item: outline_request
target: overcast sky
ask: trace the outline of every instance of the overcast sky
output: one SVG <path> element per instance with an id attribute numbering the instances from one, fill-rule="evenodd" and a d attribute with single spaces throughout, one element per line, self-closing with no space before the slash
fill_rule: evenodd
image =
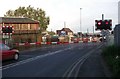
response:
<path id="1" fill-rule="evenodd" d="M 66 22 L 66 27 L 69 28 L 75 32 L 81 31 L 80 30 L 80 8 L 82 8 L 81 12 L 82 32 L 87 32 L 87 29 L 89 29 L 89 32 L 92 32 L 92 29 L 95 24 L 95 20 L 98 19 L 102 19 L 102 14 L 106 15 L 105 16 L 105 19 L 112 19 L 113 21 L 113 29 L 117 23 L 118 25 L 118 1 L 120 1 L 120 0 L 0 0 L 0 16 L 4 16 L 4 15 L 7 11 L 11 9 L 11 10 L 15 10 L 16 9 L 20 6 L 24 6 L 26 7 L 30 5 L 35 8 L 42 8 L 45 12 L 46 10 L 46 15 L 50 17 L 50 25 L 49 25 L 47 30 L 51 31 L 50 30 L 52 29 L 54 31 L 62 29 L 64 26 L 64 22 Z"/>

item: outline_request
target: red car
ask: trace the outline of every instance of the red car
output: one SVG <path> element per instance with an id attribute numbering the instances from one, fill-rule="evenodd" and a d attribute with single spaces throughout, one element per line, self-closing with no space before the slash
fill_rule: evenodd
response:
<path id="1" fill-rule="evenodd" d="M 88 38 L 83 38 L 83 43 L 88 43 Z"/>
<path id="2" fill-rule="evenodd" d="M 13 59 L 16 60 L 20 59 L 19 58 L 19 51 L 15 49 L 12 49 L 8 46 L 2 43 L 0 43 L 0 55 L 1 53 L 0 57 L 1 55 L 0 60 L 4 61 L 3 60 Z"/>

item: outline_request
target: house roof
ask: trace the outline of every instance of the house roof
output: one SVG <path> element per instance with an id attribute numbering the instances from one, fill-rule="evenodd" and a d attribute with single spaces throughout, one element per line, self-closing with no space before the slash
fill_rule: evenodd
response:
<path id="1" fill-rule="evenodd" d="M 56 30 L 57 33 L 62 31 L 60 30 Z"/>
<path id="2" fill-rule="evenodd" d="M 63 28 L 62 31 L 73 32 L 73 31 L 68 28 Z"/>
<path id="3" fill-rule="evenodd" d="M 16 17 L 0 17 L 0 22 L 3 23 L 26 23 L 24 24 L 29 23 L 33 24 L 31 23 L 35 24 L 38 24 L 40 22 L 30 19 L 31 18 L 26 18 L 22 17 L 24 18 Z"/>

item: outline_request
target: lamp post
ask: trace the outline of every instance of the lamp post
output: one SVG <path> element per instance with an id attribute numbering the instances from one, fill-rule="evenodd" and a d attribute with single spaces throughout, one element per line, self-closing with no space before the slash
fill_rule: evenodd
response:
<path id="1" fill-rule="evenodd" d="M 82 8 L 80 8 L 80 32 L 82 32 L 82 25 L 81 16 L 81 12 Z"/>
<path id="2" fill-rule="evenodd" d="M 82 41 L 82 25 L 81 16 L 81 12 L 82 8 L 80 8 L 80 29 L 81 35 L 80 36 Z"/>

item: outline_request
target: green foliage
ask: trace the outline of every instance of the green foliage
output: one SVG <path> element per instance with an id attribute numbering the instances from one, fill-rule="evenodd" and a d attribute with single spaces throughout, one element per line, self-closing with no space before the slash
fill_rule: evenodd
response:
<path id="1" fill-rule="evenodd" d="M 103 53 L 102 54 L 105 59 L 107 63 L 110 67 L 111 71 L 113 72 L 113 76 L 118 77 L 120 77 L 120 47 L 117 47 L 113 45 L 108 47 L 107 47 L 103 49 Z"/>
<path id="2" fill-rule="evenodd" d="M 11 10 L 7 11 L 5 15 L 3 16 L 8 17 L 24 17 L 31 18 L 31 19 L 39 21 L 40 31 L 40 32 L 45 31 L 48 27 L 50 20 L 50 18 L 45 16 L 47 15 L 46 14 L 44 10 L 37 8 L 36 10 L 33 6 L 32 8 L 30 5 L 27 7 L 19 7 L 19 8 L 15 10 Z"/>
<path id="3" fill-rule="evenodd" d="M 55 35 L 55 32 L 51 31 L 49 31 L 48 34 L 52 36 Z"/>
<path id="4" fill-rule="evenodd" d="M 103 52 L 103 54 L 109 56 L 110 55 L 111 57 L 111 54 L 114 58 L 117 54 L 118 55 L 120 56 L 120 47 L 117 47 L 113 45 L 108 47 L 107 47 L 103 49 L 104 54 Z"/>

